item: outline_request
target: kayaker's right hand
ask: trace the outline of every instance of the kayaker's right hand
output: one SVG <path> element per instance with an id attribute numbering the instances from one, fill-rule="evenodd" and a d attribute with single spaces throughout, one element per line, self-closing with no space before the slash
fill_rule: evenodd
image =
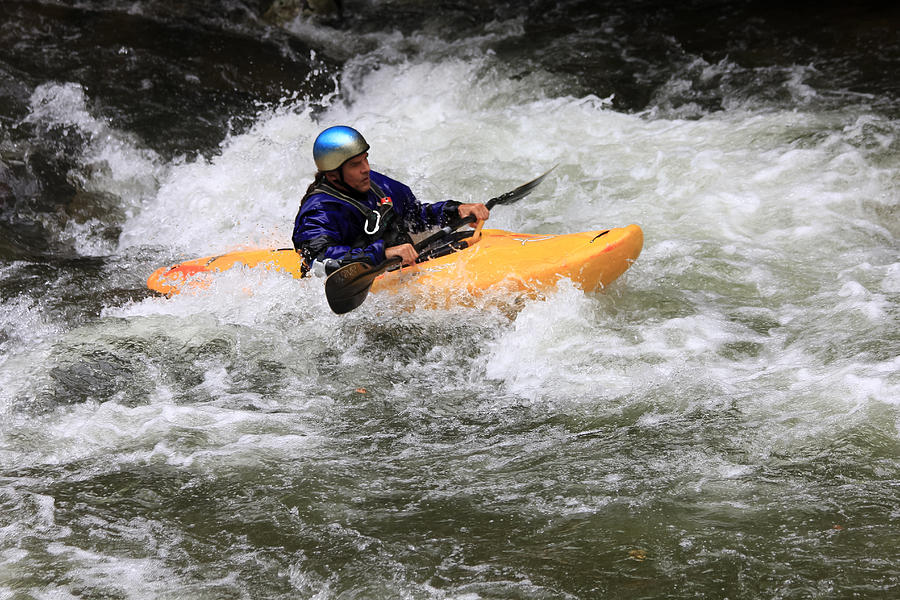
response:
<path id="1" fill-rule="evenodd" d="M 489 217 L 489 210 L 483 203 L 468 203 L 459 205 L 458 210 L 460 217 L 464 219 L 469 216 L 474 216 L 476 220 L 487 220 Z M 475 227 L 475 223 L 470 226 Z"/>
<path id="2" fill-rule="evenodd" d="M 385 249 L 385 255 L 386 259 L 390 259 L 394 257 L 400 257 L 403 266 L 414 264 L 418 256 L 418 253 L 413 246 L 413 245 L 409 243 L 391 247 Z"/>

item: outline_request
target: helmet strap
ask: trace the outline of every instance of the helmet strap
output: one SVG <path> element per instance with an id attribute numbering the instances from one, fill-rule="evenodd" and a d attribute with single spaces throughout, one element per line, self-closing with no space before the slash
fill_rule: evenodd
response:
<path id="1" fill-rule="evenodd" d="M 349 187 L 344 179 L 342 166 L 337 169 L 323 173 L 324 178 L 327 182 L 332 184 L 343 190 L 349 189 Z M 330 173 L 336 173 L 336 180 L 326 176 Z"/>
<path id="2" fill-rule="evenodd" d="M 358 191 L 347 184 L 343 174 L 343 165 L 342 166 L 332 171 L 337 173 L 337 180 L 331 180 L 326 177 L 326 181 L 333 185 L 341 191 L 353 197 L 364 199 L 367 194 Z"/>

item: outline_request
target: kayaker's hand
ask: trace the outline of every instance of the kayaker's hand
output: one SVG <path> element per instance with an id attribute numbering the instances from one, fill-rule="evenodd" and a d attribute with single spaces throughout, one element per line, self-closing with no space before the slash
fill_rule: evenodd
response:
<path id="1" fill-rule="evenodd" d="M 404 267 L 415 263 L 418 253 L 413 246 L 413 245 L 409 243 L 391 247 L 385 249 L 385 255 L 386 259 L 397 257 L 401 258 L 402 264 Z"/>
<path id="2" fill-rule="evenodd" d="M 478 220 L 487 220 L 489 217 L 489 210 L 483 203 L 469 203 L 467 204 L 460 204 L 458 208 L 459 214 L 462 219 L 472 215 Z M 474 223 L 471 227 L 475 227 Z"/>

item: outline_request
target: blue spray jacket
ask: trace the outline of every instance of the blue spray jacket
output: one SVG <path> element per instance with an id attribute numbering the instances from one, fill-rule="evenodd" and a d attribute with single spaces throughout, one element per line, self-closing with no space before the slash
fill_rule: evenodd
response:
<path id="1" fill-rule="evenodd" d="M 435 226 L 442 226 L 458 215 L 459 202 L 451 200 L 429 204 L 421 204 L 406 185 L 374 171 L 369 171 L 372 187 L 363 200 L 356 195 L 357 204 L 328 193 L 329 186 L 322 185 L 303 199 L 295 221 L 292 239 L 294 246 L 302 255 L 307 268 L 315 261 L 335 260 L 343 263 L 363 260 L 375 265 L 385 260 L 385 248 L 410 241 L 408 234 L 421 232 Z M 367 216 L 363 211 L 367 209 L 373 212 L 384 211 L 383 199 L 388 199 L 393 208 L 393 216 L 390 226 L 374 235 L 367 234 Z M 368 225 L 368 231 L 374 230 L 371 220 Z"/>

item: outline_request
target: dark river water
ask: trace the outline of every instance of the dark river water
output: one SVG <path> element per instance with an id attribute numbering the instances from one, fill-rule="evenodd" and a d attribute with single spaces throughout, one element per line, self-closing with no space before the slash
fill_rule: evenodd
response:
<path id="1" fill-rule="evenodd" d="M 139 1 L 3 2 L 0 12 L 0 599 L 311 598 L 547 599 L 552 598 L 896 598 L 900 589 L 900 7 L 882 3 L 667 2 L 499 2 L 345 1 L 339 12 L 303 10 L 295 3 Z M 487 200 L 559 165 L 529 199 L 493 210 L 490 225 L 522 233 L 565 233 L 638 223 L 645 231 L 644 252 L 627 273 L 601 293 L 585 293 L 566 280 L 536 299 L 491 295 L 436 310 L 378 294 L 347 316 L 330 313 L 319 281 L 246 268 L 225 272 L 208 288 L 165 299 L 146 290 L 145 280 L 160 265 L 240 248 L 288 246 L 297 203 L 312 178 L 311 143 L 322 128 L 339 123 L 357 126 L 370 141 L 372 167 L 409 184 L 421 200 Z"/>

